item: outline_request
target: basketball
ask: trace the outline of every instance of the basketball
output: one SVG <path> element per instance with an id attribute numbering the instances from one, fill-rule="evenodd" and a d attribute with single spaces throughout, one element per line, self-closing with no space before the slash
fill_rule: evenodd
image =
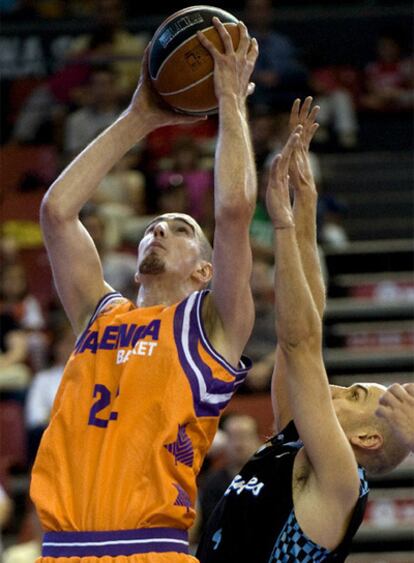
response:
<path id="1" fill-rule="evenodd" d="M 231 36 L 234 47 L 237 48 L 239 41 L 238 19 L 231 14 L 221 9 L 210 6 L 196 6 L 183 9 L 173 14 L 164 21 L 155 32 L 151 44 L 148 63 L 150 76 L 155 88 L 165 102 L 177 111 L 192 115 L 203 115 L 216 113 L 218 105 L 214 90 L 214 79 L 213 74 L 214 62 L 210 54 L 201 44 L 197 36 L 197 31 L 202 31 L 221 53 L 224 49 L 222 41 L 212 22 L 214 16 L 218 17 L 225 26 Z"/>

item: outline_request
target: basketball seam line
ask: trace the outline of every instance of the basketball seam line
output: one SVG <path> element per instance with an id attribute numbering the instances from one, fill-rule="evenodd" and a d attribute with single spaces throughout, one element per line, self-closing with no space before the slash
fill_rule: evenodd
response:
<path id="1" fill-rule="evenodd" d="M 159 94 L 166 97 L 169 96 L 184 92 L 201 83 L 210 77 L 214 74 L 214 71 L 212 71 L 202 78 L 196 81 L 185 87 L 175 91 L 166 93 L 162 92 L 159 92 Z"/>
<path id="2" fill-rule="evenodd" d="M 174 53 L 184 45 L 195 37 L 197 37 L 197 32 L 185 40 L 184 42 L 177 46 L 165 59 L 161 64 L 154 78 L 151 74 L 151 79 L 155 82 L 158 78 L 160 73 L 164 66 L 168 61 L 174 54 Z M 209 27 L 204 29 L 203 28 L 202 32 L 208 31 L 211 29 L 215 29 L 214 25 Z M 237 24 L 233 23 L 226 23 L 226 25 L 230 25 L 237 26 Z"/>

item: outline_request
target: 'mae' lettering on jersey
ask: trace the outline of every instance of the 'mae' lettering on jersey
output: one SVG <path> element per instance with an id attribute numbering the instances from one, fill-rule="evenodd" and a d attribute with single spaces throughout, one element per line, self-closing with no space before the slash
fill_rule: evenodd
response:
<path id="1" fill-rule="evenodd" d="M 117 363 L 123 363 L 128 360 L 131 355 L 146 355 L 151 356 L 158 342 L 161 321 L 157 319 L 145 325 L 130 324 L 110 325 L 106 326 L 102 334 L 95 330 L 89 330 L 82 336 L 75 349 L 75 354 L 81 354 L 88 350 L 95 355 L 98 350 L 118 350 Z M 145 338 L 152 339 L 144 341 Z"/>
<path id="2" fill-rule="evenodd" d="M 264 486 L 264 482 L 259 482 L 257 477 L 253 477 L 247 482 L 243 479 L 241 475 L 236 475 L 224 494 L 226 497 L 233 489 L 238 496 L 244 491 L 249 491 L 255 496 L 259 495 L 261 490 Z"/>

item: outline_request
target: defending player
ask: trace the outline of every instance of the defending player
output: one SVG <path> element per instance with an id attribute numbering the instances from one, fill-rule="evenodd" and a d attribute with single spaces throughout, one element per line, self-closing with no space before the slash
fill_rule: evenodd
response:
<path id="1" fill-rule="evenodd" d="M 394 439 L 390 428 L 374 414 L 384 387 L 377 385 L 354 385 L 349 388 L 329 386 L 322 358 L 322 316 L 325 304 L 325 293 L 316 244 L 316 205 L 317 195 L 308 157 L 309 143 L 317 127 L 315 122 L 317 107 L 311 109 L 312 98 L 307 98 L 302 106 L 296 100 L 291 113 L 292 133 L 282 153 L 273 163 L 267 193 L 267 205 L 275 230 L 275 295 L 278 343 L 272 393 L 277 435 L 260 448 L 231 483 L 208 523 L 197 554 L 202 563 L 250 563 L 344 561 L 350 547 L 350 543 L 361 522 L 368 491 L 364 468 L 373 473 L 385 472 L 396 466 L 408 452 L 404 444 Z M 294 209 L 290 202 L 288 173 L 294 184 Z"/>
<path id="2" fill-rule="evenodd" d="M 184 214 L 161 215 L 149 225 L 139 246 L 136 279 L 139 285 L 136 305 L 123 298 L 105 283 L 96 247 L 77 217 L 82 207 L 90 199 L 104 175 L 137 142 L 157 127 L 193 120 L 161 108 L 151 89 L 144 59 L 142 77 L 128 109 L 75 159 L 49 189 L 42 204 L 41 223 L 55 281 L 63 305 L 79 339 L 67 365 L 53 409 L 50 424 L 43 437 L 32 474 L 31 493 L 45 531 L 41 561 L 96 561 L 96 557 L 138 563 L 195 561 L 188 553 L 187 530 L 194 519 L 195 479 L 215 433 L 219 415 L 245 376 L 250 363 L 239 360 L 252 328 L 254 313 L 249 282 L 252 262 L 248 232 L 256 197 L 256 178 L 245 111 L 245 100 L 252 87 L 249 81 L 258 53 L 256 40 L 251 40 L 243 23 L 239 25 L 241 40 L 235 51 L 228 33 L 217 19 L 214 23 L 225 47 L 223 55 L 206 40 L 201 40 L 214 58 L 215 91 L 219 101 L 219 131 L 215 167 L 215 243 L 211 261 L 211 248 L 196 221 Z M 203 290 L 211 280 L 211 293 Z"/>

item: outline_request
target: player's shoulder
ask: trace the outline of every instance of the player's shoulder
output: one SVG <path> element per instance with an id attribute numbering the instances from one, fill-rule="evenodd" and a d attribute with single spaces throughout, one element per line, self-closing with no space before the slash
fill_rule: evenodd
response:
<path id="1" fill-rule="evenodd" d="M 134 306 L 132 302 L 123 296 L 119 295 L 112 299 L 101 308 L 99 310 L 98 316 L 101 317 L 112 315 L 115 313 L 126 312 L 134 308 Z"/>
<path id="2" fill-rule="evenodd" d="M 99 319 L 107 317 L 112 317 L 113 315 L 128 311 L 134 307 L 131 301 L 130 301 L 117 291 L 112 290 L 104 294 L 99 300 L 89 318 L 87 325 L 88 329 Z"/>

